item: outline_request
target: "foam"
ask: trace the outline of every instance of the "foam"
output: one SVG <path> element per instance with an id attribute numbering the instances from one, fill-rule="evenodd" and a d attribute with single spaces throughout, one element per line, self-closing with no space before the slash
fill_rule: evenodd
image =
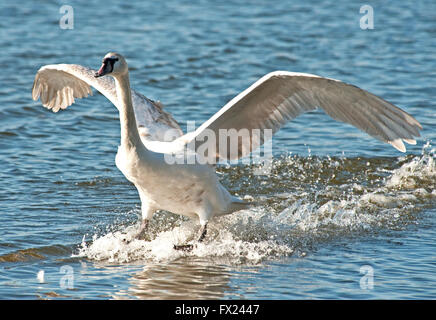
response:
<path id="1" fill-rule="evenodd" d="M 423 155 L 414 157 L 411 161 L 404 163 L 400 168 L 393 170 L 391 177 L 386 182 L 386 186 L 389 188 L 396 188 L 409 189 L 420 188 L 426 183 L 432 184 L 436 179 L 436 149 L 431 147 L 430 143 L 428 142 L 423 148 Z"/>
<path id="2" fill-rule="evenodd" d="M 195 221 L 187 221 L 180 226 L 168 231 L 159 232 L 156 237 L 149 241 L 134 239 L 130 241 L 125 241 L 132 238 L 136 231 L 137 226 L 128 227 L 125 231 L 110 232 L 102 236 L 94 236 L 90 243 L 82 242 L 76 257 L 85 257 L 89 259 L 114 263 L 124 263 L 136 261 L 161 262 L 169 262 L 184 257 L 212 258 L 236 264 L 243 263 L 258 263 L 268 257 L 290 255 L 293 251 L 291 247 L 279 244 L 272 240 L 249 241 L 240 239 L 231 232 L 224 229 L 218 231 L 217 226 L 212 225 L 209 234 L 213 234 L 206 242 L 196 244 L 191 252 L 187 252 L 173 249 L 175 244 L 184 244 L 192 242 L 192 238 L 196 235 L 197 227 Z M 224 224 L 231 228 L 232 222 L 225 220 Z"/>

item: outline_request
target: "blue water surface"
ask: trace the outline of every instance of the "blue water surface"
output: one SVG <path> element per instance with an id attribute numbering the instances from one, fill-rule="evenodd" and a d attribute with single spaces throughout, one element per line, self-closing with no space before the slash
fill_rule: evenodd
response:
<path id="1" fill-rule="evenodd" d="M 0 299 L 436 299 L 436 257 L 434 244 L 436 223 L 436 172 L 434 147 L 436 136 L 436 2 L 431 0 L 386 2 L 320 1 L 142 1 L 6 1 L 0 3 L 0 197 Z M 31 91 L 34 75 L 45 64 L 72 63 L 97 68 L 108 51 L 122 52 L 129 64 L 132 87 L 152 99 L 161 101 L 185 130 L 187 121 L 204 122 L 228 101 L 266 73 L 276 70 L 312 73 L 349 82 L 380 96 L 413 115 L 423 125 L 422 136 L 404 154 L 348 125 L 336 122 L 319 110 L 298 117 L 275 135 L 272 143 L 275 169 L 269 177 L 255 177 L 251 166 L 217 167 L 220 178 L 230 192 L 259 200 L 261 205 L 253 210 L 211 223 L 211 239 L 197 251 L 185 254 L 154 250 L 157 246 L 170 247 L 179 233 L 195 232 L 196 224 L 168 213 L 157 214 L 152 229 L 154 242 L 123 247 L 117 237 L 121 233 L 129 233 L 138 221 L 140 202 L 136 190 L 120 173 L 114 163 L 120 134 L 117 110 L 105 97 L 97 93 L 56 114 L 31 99 Z M 366 4 L 373 8 L 374 29 L 362 29 L 360 8 Z M 71 30 L 62 28 L 63 5 L 69 5 Z"/>

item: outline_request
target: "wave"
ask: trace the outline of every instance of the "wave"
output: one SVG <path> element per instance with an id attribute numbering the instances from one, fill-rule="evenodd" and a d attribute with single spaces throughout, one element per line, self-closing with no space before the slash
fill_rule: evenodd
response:
<path id="1" fill-rule="evenodd" d="M 63 256 L 71 254 L 72 248 L 67 246 L 61 245 L 51 245 L 49 246 L 45 246 L 33 248 L 23 249 L 17 250 L 6 254 L 0 255 L 0 263 L 15 262 L 25 262 L 39 260 L 43 260 L 48 257 L 59 256 Z"/>

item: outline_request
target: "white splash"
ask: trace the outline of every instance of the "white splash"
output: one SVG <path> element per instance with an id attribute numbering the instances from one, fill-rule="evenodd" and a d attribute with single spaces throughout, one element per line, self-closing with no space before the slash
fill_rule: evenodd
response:
<path id="1" fill-rule="evenodd" d="M 391 177 L 387 180 L 386 185 L 389 188 L 397 188 L 410 189 L 419 188 L 421 181 L 436 181 L 436 149 L 431 147 L 430 142 L 427 142 L 423 149 L 423 154 L 412 159 L 413 160 L 404 164 L 399 168 L 393 171 Z"/>
<path id="2" fill-rule="evenodd" d="M 95 236 L 89 245 L 83 241 L 76 257 L 86 257 L 93 260 L 121 263 L 136 261 L 165 262 L 172 261 L 182 257 L 205 257 L 228 261 L 235 264 L 242 263 L 257 263 L 268 257 L 290 255 L 293 251 L 291 247 L 279 244 L 271 240 L 250 241 L 239 239 L 230 231 L 225 228 L 240 223 L 239 219 L 234 220 L 230 216 L 229 219 L 217 219 L 215 224 L 211 224 L 206 242 L 195 244 L 193 250 L 189 252 L 174 249 L 174 245 L 190 243 L 198 231 L 196 221 L 187 221 L 169 231 L 159 232 L 155 238 L 149 241 L 132 239 L 137 230 L 137 226 L 132 226 L 123 231 L 111 232 L 101 237 Z M 241 211 L 237 214 L 245 215 Z"/>

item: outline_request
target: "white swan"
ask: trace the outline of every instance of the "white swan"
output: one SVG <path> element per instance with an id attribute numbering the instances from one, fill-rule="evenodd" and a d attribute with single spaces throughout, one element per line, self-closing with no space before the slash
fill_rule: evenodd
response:
<path id="1" fill-rule="evenodd" d="M 175 120 L 156 103 L 130 89 L 128 67 L 124 57 L 116 53 L 109 53 L 104 57 L 102 66 L 97 72 L 78 65 L 48 65 L 41 68 L 36 75 L 32 92 L 34 101 L 40 97 L 43 105 L 56 112 L 74 103 L 74 99 L 89 96 L 92 86 L 106 96 L 119 109 L 121 129 L 121 141 L 116 158 L 116 164 L 126 177 L 137 187 L 142 205 L 142 222 L 138 236 L 142 237 L 149 221 L 156 210 L 165 210 L 182 215 L 199 218 L 201 226 L 199 241 L 205 237 L 207 223 L 213 216 L 227 214 L 243 208 L 248 204 L 229 193 L 220 183 L 213 168 L 205 164 L 167 163 L 164 154 L 178 150 L 191 141 L 196 149 L 201 145 L 196 141 L 207 129 L 219 135 L 219 129 L 247 129 L 251 136 L 255 129 L 271 129 L 274 134 L 285 123 L 303 113 L 320 107 L 333 118 L 353 125 L 380 140 L 388 143 L 405 153 L 404 141 L 410 144 L 417 144 L 413 137 L 419 137 L 420 124 L 410 115 L 386 101 L 360 88 L 335 80 L 309 74 L 278 71 L 267 74 L 233 99 L 195 131 L 184 135 Z M 216 147 L 217 157 L 228 159 L 246 156 L 264 141 L 244 140 L 239 141 L 237 153 L 233 154 L 228 149 Z M 173 141 L 165 140 L 165 133 L 173 129 Z"/>

